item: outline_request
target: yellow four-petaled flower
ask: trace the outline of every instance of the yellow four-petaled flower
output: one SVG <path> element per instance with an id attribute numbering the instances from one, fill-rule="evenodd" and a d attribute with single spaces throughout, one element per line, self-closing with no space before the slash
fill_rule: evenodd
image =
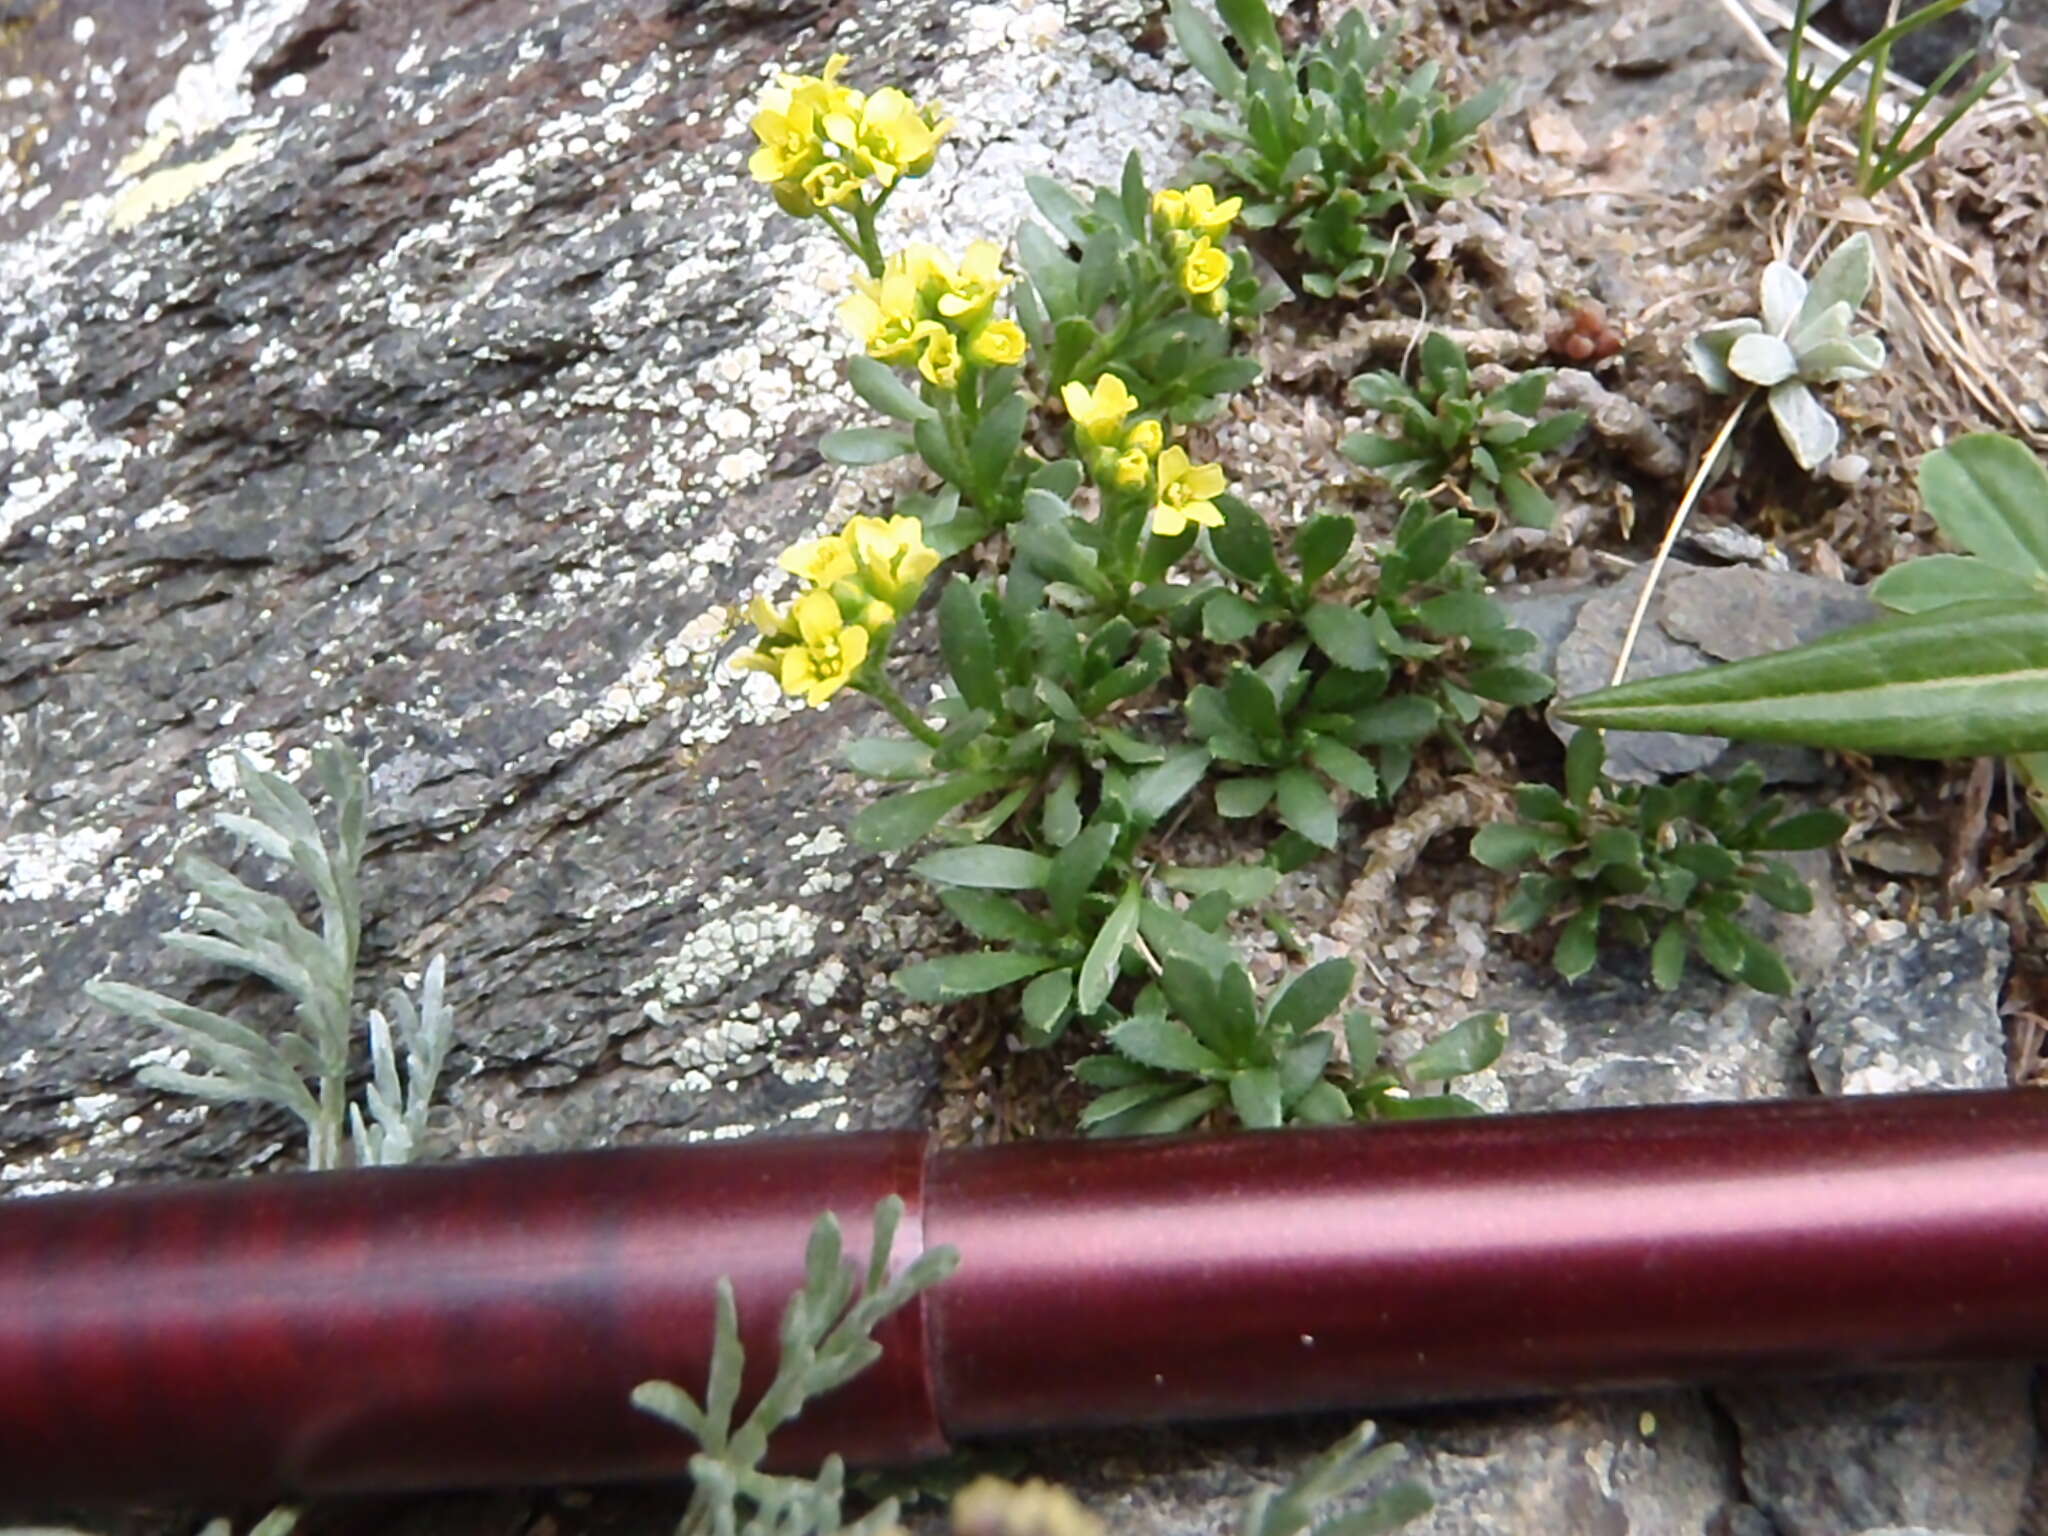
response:
<path id="1" fill-rule="evenodd" d="M 1213 464 L 1193 464 L 1184 448 L 1176 444 L 1165 449 L 1157 459 L 1158 486 L 1150 523 L 1153 532 L 1163 537 L 1175 537 L 1192 524 L 1212 528 L 1221 526 L 1225 519 L 1213 500 L 1225 492 L 1228 483 L 1221 467 Z"/>
<path id="2" fill-rule="evenodd" d="M 888 86 L 870 95 L 838 82 L 848 58 L 833 54 L 820 76 L 784 73 L 761 94 L 751 127 L 760 144 L 749 159 L 749 172 L 758 181 L 772 185 L 779 205 L 800 218 L 858 200 L 871 180 L 885 192 L 903 178 L 921 176 L 931 169 L 938 147 L 954 124 L 934 105 L 919 107 L 900 89 Z"/>
<path id="3" fill-rule="evenodd" d="M 777 563 L 808 584 L 787 612 L 778 611 L 765 597 L 755 597 L 749 607 L 749 618 L 761 633 L 754 649 L 733 659 L 735 669 L 761 671 L 773 676 L 785 691 L 818 706 L 854 681 L 878 650 L 883 638 L 914 603 L 940 557 L 923 539 L 921 522 L 917 518 L 857 516 L 837 535 L 798 543 L 783 552 Z"/>
<path id="4" fill-rule="evenodd" d="M 856 292 L 840 305 L 839 318 L 878 362 L 916 367 L 929 382 L 945 390 L 957 387 L 966 360 L 993 367 L 1020 363 L 1027 349 L 1027 338 L 1014 320 L 993 318 L 994 303 L 1012 280 L 1001 269 L 1001 249 L 989 241 L 971 244 L 958 269 L 935 247 L 916 243 L 888 258 L 880 278 L 857 277 Z"/>

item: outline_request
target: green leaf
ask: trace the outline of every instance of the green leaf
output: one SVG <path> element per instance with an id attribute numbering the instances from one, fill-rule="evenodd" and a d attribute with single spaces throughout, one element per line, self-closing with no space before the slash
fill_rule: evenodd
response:
<path id="1" fill-rule="evenodd" d="M 1268 866 L 1256 864 L 1238 864 L 1201 868 L 1165 868 L 1158 871 L 1159 878 L 1170 888 L 1196 896 L 1219 894 L 1226 896 L 1233 907 L 1251 906 L 1268 899 L 1279 884 L 1280 875 Z"/>
<path id="2" fill-rule="evenodd" d="M 1204 637 L 1218 644 L 1234 644 L 1249 638 L 1272 617 L 1265 608 L 1232 592 L 1219 589 L 1213 592 L 1202 602 L 1202 620 Z"/>
<path id="3" fill-rule="evenodd" d="M 1357 608 L 1332 602 L 1317 602 L 1306 614 L 1305 626 L 1319 648 L 1340 665 L 1358 671 L 1366 671 L 1383 664 L 1384 655 L 1374 636 L 1370 619 Z"/>
<path id="4" fill-rule="evenodd" d="M 1573 916 L 1561 931 L 1553 956 L 1553 962 L 1557 970 L 1569 981 L 1576 981 L 1590 971 L 1596 959 L 1600 907 L 1588 906 Z"/>
<path id="5" fill-rule="evenodd" d="M 1124 220 L 1133 237 L 1141 239 L 1148 228 L 1150 197 L 1144 180 L 1141 157 L 1134 149 L 1127 156 L 1122 172 L 1119 191 Z"/>
<path id="6" fill-rule="evenodd" d="M 1351 1074 L 1354 1080 L 1360 1080 L 1372 1072 L 1378 1059 L 1382 1041 L 1380 1022 L 1361 1010 L 1346 1015 L 1343 1025 Z"/>
<path id="7" fill-rule="evenodd" d="M 977 586 L 965 578 L 956 575 L 947 585 L 938 605 L 939 636 L 948 671 L 956 688 L 971 707 L 998 715 L 1002 709 L 1003 686 L 993 639 Z"/>
<path id="8" fill-rule="evenodd" d="M 1010 899 L 985 891 L 967 888 L 949 888 L 940 893 L 940 901 L 958 921 L 978 938 L 994 943 L 1042 947 L 1050 945 L 1057 936 L 1048 925 Z"/>
<path id="9" fill-rule="evenodd" d="M 1216 784 L 1215 795 L 1218 814 L 1227 819 L 1246 819 L 1262 813 L 1275 796 L 1275 782 L 1265 775 L 1224 780 Z"/>
<path id="10" fill-rule="evenodd" d="M 1845 834 L 1848 824 L 1845 818 L 1831 811 L 1812 811 L 1788 817 L 1767 828 L 1749 845 L 1759 850 L 1780 851 L 1798 851 L 1831 847 Z"/>
<path id="11" fill-rule="evenodd" d="M 1217 0 L 1216 8 L 1232 35 L 1247 52 L 1264 55 L 1268 61 L 1276 62 L 1284 57 L 1284 49 L 1274 20 L 1265 0 Z"/>
<path id="12" fill-rule="evenodd" d="M 1368 760 L 1332 737 L 1316 734 L 1309 739 L 1308 756 L 1311 763 L 1332 780 L 1366 800 L 1378 799 L 1380 789 L 1378 774 Z"/>
<path id="13" fill-rule="evenodd" d="M 1080 775 L 1069 765 L 1059 770 L 1046 792 L 1041 824 L 1046 841 L 1056 848 L 1064 849 L 1079 835 L 1083 824 L 1079 803 Z"/>
<path id="14" fill-rule="evenodd" d="M 1348 995 L 1355 979 L 1355 968 L 1349 960 L 1339 958 L 1325 961 L 1294 976 L 1273 999 L 1267 1010 L 1267 1029 L 1291 1036 L 1300 1036 L 1335 1012 Z"/>
<path id="15" fill-rule="evenodd" d="M 1111 1112 L 1103 1107 L 1120 1096 L 1115 1092 L 1090 1104 L 1081 1117 L 1082 1126 L 1092 1135 L 1165 1135 L 1184 1130 L 1225 1102 L 1226 1090 L 1219 1085 L 1207 1085 L 1169 1098 L 1174 1086 L 1169 1084 L 1120 1091 L 1135 1096 L 1133 1101 Z"/>
<path id="16" fill-rule="evenodd" d="M 1497 1061 L 1506 1044 L 1508 1034 L 1505 1016 L 1497 1011 L 1471 1014 L 1404 1061 L 1403 1070 L 1410 1079 L 1419 1083 L 1443 1082 L 1487 1069 Z"/>
<path id="17" fill-rule="evenodd" d="M 1480 829 L 1472 838 L 1470 850 L 1473 858 L 1486 867 L 1505 873 L 1516 872 L 1534 860 L 1550 858 L 1571 844 L 1571 837 L 1559 829 L 1530 826 L 1518 823 L 1495 823 Z"/>
<path id="18" fill-rule="evenodd" d="M 1201 1074 L 1221 1072 L 1225 1066 L 1222 1060 L 1200 1043 L 1183 1024 L 1159 1014 L 1141 1014 L 1121 1022 L 1107 1033 L 1108 1042 L 1125 1056 L 1157 1070 Z"/>
<path id="19" fill-rule="evenodd" d="M 1096 1014 L 1103 1006 L 1119 974 L 1124 951 L 1137 931 L 1141 891 L 1138 883 L 1133 882 L 1126 890 L 1096 936 L 1080 969 L 1076 990 L 1076 1007 L 1083 1016 Z"/>
<path id="20" fill-rule="evenodd" d="M 1767 944 L 1746 930 L 1738 930 L 1742 949 L 1739 973 L 1742 980 L 1754 989 L 1773 995 L 1781 996 L 1789 994 L 1793 988 L 1793 980 L 1781 956 Z"/>
<path id="21" fill-rule="evenodd" d="M 1352 546 L 1357 530 L 1355 519 L 1349 516 L 1325 513 L 1312 517 L 1300 527 L 1293 540 L 1294 552 L 1300 564 L 1304 589 L 1313 590 L 1341 562 Z"/>
<path id="22" fill-rule="evenodd" d="M 842 757 L 855 771 L 868 777 L 889 781 L 906 781 L 927 777 L 931 772 L 932 748 L 909 738 L 866 737 L 850 740 L 842 749 Z"/>
<path id="23" fill-rule="evenodd" d="M 2012 438 L 1995 434 L 1971 434 L 1923 458 L 1917 479 L 1925 508 L 1950 542 L 2004 573 L 2037 582 L 2048 579 L 2048 471 L 2032 453 Z"/>
<path id="24" fill-rule="evenodd" d="M 1013 392 L 985 414 L 974 430 L 969 447 L 970 464 L 979 483 L 993 488 L 1000 485 L 1017 456 L 1029 413 L 1028 402 L 1023 394 Z"/>
<path id="25" fill-rule="evenodd" d="M 872 408 L 899 421 L 914 422 L 930 418 L 936 414 L 901 378 L 893 368 L 864 355 L 854 357 L 848 364 L 849 381 L 857 397 Z"/>
<path id="26" fill-rule="evenodd" d="M 937 883 L 983 889 L 1010 890 L 1042 889 L 1053 861 L 1033 851 L 998 845 L 980 845 L 935 851 L 914 863 L 913 872 Z"/>
<path id="27" fill-rule="evenodd" d="M 1651 964 L 1653 984 L 1662 991 L 1672 991 L 1679 985 L 1690 949 L 1690 941 L 1683 915 L 1675 915 L 1667 919 L 1652 949 Z"/>
<path id="28" fill-rule="evenodd" d="M 884 852 L 900 852 L 929 834 L 946 815 L 968 802 L 1001 787 L 1005 779 L 995 774 L 962 774 L 919 789 L 893 795 L 864 808 L 854 819 L 852 830 L 855 841 L 868 849 Z"/>
<path id="29" fill-rule="evenodd" d="M 1176 41 L 1190 62 L 1224 100 L 1234 100 L 1244 89 L 1244 73 L 1230 57 L 1220 36 L 1190 0 L 1172 0 L 1170 11 L 1171 26 Z"/>
<path id="30" fill-rule="evenodd" d="M 1550 696 L 1554 688 L 1551 679 L 1533 670 L 1509 663 L 1498 663 L 1475 669 L 1466 680 L 1472 691 L 1484 698 L 1512 706 L 1523 707 L 1538 703 Z"/>
<path id="31" fill-rule="evenodd" d="M 1804 915 L 1813 909 L 1814 898 L 1810 889 L 1794 869 L 1783 861 L 1772 860 L 1750 877 L 1749 884 L 1754 893 L 1778 911 Z"/>
<path id="32" fill-rule="evenodd" d="M 1197 744 L 1173 748 L 1163 761 L 1132 776 L 1129 803 L 1132 818 L 1148 825 L 1160 820 L 1200 783 L 1212 761 L 1209 751 Z"/>
<path id="33" fill-rule="evenodd" d="M 1250 1129 L 1274 1129 L 1282 1125 L 1282 1109 L 1279 1079 L 1276 1069 L 1261 1067 L 1238 1072 L 1231 1078 L 1229 1087 L 1232 1106 L 1242 1123 Z"/>
<path id="34" fill-rule="evenodd" d="M 1280 770 L 1275 779 L 1276 809 L 1282 823 L 1323 849 L 1335 849 L 1340 825 L 1334 804 L 1323 784 L 1310 772 L 1297 767 Z"/>
<path id="35" fill-rule="evenodd" d="M 1707 670 L 1623 685 L 1564 703 L 1556 711 L 1563 720 L 1629 729 L 1663 730 L 1802 744 L 1874 754 L 1943 758 L 2017 754 L 2048 749 L 2048 604 L 1970 603 L 1892 619 L 1833 635 L 1806 647 Z"/>
<path id="36" fill-rule="evenodd" d="M 860 427 L 835 430 L 820 438 L 819 450 L 827 460 L 844 465 L 864 466 L 884 463 L 915 451 L 917 445 L 911 436 L 889 428 Z"/>
<path id="37" fill-rule="evenodd" d="M 1054 962 L 1045 957 L 1006 950 L 986 950 L 973 953 L 953 955 L 908 966 L 894 974 L 895 985 L 913 1000 L 928 1003 L 947 1003 L 994 991 L 1048 970 Z"/>
<path id="38" fill-rule="evenodd" d="M 1036 1038 L 1049 1041 L 1057 1035 L 1070 1010 L 1074 987 L 1074 973 L 1070 968 L 1051 971 L 1037 977 L 1025 988 L 1021 1001 L 1021 1009 L 1026 1026 Z"/>
<path id="39" fill-rule="evenodd" d="M 1499 479 L 1500 496 L 1513 520 L 1521 526 L 1542 529 L 1549 529 L 1555 523 L 1556 507 L 1551 498 L 1521 470 L 1511 470 Z"/>
<path id="40" fill-rule="evenodd" d="M 1262 516 L 1236 496 L 1223 495 L 1215 503 L 1224 516 L 1223 525 L 1210 531 L 1210 549 L 1226 570 L 1253 586 L 1261 586 L 1279 574 L 1279 567 L 1270 527 Z"/>
<path id="41" fill-rule="evenodd" d="M 1083 899 L 1093 888 L 1115 849 L 1119 831 L 1114 823 L 1103 818 L 1088 826 L 1054 857 L 1043 886 L 1053 913 L 1064 926 L 1071 928 L 1078 923 Z"/>
<path id="42" fill-rule="evenodd" d="M 1870 595 L 1883 606 L 1896 612 L 1917 613 L 1961 602 L 2000 601 L 2048 601 L 2048 587 L 2020 572 L 1974 556 L 1940 554 L 1911 560 L 1884 573 L 1870 588 Z"/>
<path id="43" fill-rule="evenodd" d="M 1080 201 L 1064 185 L 1039 176 L 1026 176 L 1025 181 L 1027 191 L 1038 211 L 1064 239 L 1075 245 L 1085 242 L 1087 211 Z"/>
<path id="44" fill-rule="evenodd" d="M 1571 804 L 1583 808 L 1587 806 L 1603 778 L 1605 756 L 1603 736 L 1596 729 L 1577 732 L 1568 746 L 1566 760 L 1566 796 Z"/>

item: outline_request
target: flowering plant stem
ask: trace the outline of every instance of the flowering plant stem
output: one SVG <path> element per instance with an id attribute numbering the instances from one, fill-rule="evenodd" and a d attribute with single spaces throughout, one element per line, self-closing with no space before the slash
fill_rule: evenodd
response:
<path id="1" fill-rule="evenodd" d="M 886 677 L 884 670 L 885 655 L 879 654 L 872 658 L 860 677 L 851 685 L 883 707 L 898 724 L 924 745 L 935 748 L 942 744 L 941 734 L 914 711 Z"/>

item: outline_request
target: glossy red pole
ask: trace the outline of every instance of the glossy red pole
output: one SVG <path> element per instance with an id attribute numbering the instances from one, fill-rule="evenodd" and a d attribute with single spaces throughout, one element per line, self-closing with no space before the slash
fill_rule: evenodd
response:
<path id="1" fill-rule="evenodd" d="M 814 1137 L 0 1201 L 0 1491 L 17 1500 L 313 1493 L 674 1475 L 691 1447 L 626 1406 L 630 1386 L 652 1375 L 702 1385 L 716 1276 L 733 1274 L 759 1385 L 815 1213 L 837 1209 L 855 1249 L 874 1201 L 893 1190 L 909 1202 L 898 1257 L 945 1242 L 961 1250 L 960 1273 L 885 1328 L 882 1365 L 808 1414 L 778 1448 L 791 1464 L 836 1446 L 865 1461 L 924 1457 L 955 1436 L 1046 1426 L 1502 1396 L 1638 1383 L 2048 1354 L 2048 1095 L 2009 1093 L 1634 1110 L 1158 1141 L 1038 1143 L 930 1155 L 916 1136 Z"/>

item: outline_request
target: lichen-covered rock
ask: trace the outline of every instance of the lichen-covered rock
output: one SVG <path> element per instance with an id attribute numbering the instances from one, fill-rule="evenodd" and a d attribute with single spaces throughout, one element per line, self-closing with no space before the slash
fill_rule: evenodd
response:
<path id="1" fill-rule="evenodd" d="M 2010 937 L 2002 920 L 1981 916 L 1957 922 L 1930 922 L 1894 940 L 1861 948 L 1813 991 L 1808 1002 L 1813 1024 L 1809 1058 L 1821 1091 L 1835 1095 L 2001 1087 L 2007 1080 L 2005 1034 L 1999 1006 L 2003 976 L 2010 962 Z"/>

